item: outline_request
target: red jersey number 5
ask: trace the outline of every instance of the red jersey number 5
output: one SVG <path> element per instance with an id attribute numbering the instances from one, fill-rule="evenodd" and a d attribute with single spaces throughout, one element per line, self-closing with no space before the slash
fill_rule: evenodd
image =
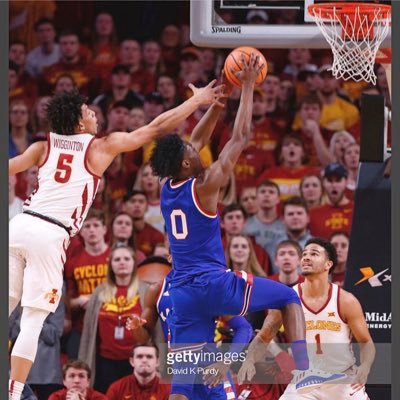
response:
<path id="1" fill-rule="evenodd" d="M 59 182 L 60 183 L 65 183 L 69 181 L 71 174 L 72 170 L 71 166 L 73 159 L 74 155 L 70 154 L 61 153 L 58 160 L 57 165 L 57 169 L 54 176 L 55 181 Z"/>

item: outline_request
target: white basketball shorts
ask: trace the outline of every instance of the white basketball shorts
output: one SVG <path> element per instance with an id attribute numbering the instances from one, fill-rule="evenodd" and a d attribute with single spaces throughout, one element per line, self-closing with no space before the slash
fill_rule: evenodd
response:
<path id="1" fill-rule="evenodd" d="M 51 312 L 55 311 L 61 298 L 63 282 L 63 268 L 66 257 L 65 253 L 69 243 L 70 238 L 67 232 L 61 227 L 27 214 L 19 214 L 10 220 L 9 227 L 9 296 L 16 298 L 21 298 L 21 305 L 41 309 Z"/>

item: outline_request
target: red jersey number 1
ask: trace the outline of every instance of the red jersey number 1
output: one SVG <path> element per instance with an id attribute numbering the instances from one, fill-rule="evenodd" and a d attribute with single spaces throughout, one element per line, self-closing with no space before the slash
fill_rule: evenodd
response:
<path id="1" fill-rule="evenodd" d="M 74 157 L 72 154 L 69 154 L 61 153 L 58 160 L 57 165 L 57 169 L 54 176 L 55 181 L 56 181 L 60 183 L 65 183 L 69 181 L 72 171 L 71 165 Z"/>

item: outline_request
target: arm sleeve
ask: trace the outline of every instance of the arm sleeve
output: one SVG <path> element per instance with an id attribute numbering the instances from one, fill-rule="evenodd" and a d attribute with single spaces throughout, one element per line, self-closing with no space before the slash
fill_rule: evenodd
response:
<path id="1" fill-rule="evenodd" d="M 229 328 L 233 330 L 234 334 L 230 348 L 228 353 L 238 353 L 249 343 L 253 336 L 253 329 L 249 322 L 245 318 L 241 316 L 236 316 L 227 321 Z"/>

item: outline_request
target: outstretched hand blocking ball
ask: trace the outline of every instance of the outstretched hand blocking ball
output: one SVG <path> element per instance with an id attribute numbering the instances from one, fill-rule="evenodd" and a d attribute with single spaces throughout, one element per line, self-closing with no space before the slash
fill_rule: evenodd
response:
<path id="1" fill-rule="evenodd" d="M 231 70 L 232 69 L 238 72 L 242 69 L 241 55 L 243 54 L 246 61 L 250 58 L 250 54 L 253 52 L 255 56 L 259 56 L 259 66 L 263 65 L 256 80 L 255 85 L 258 86 L 263 82 L 266 77 L 268 68 L 266 59 L 260 51 L 252 47 L 243 46 L 235 49 L 227 56 L 224 66 L 224 71 L 227 79 L 233 86 L 241 87 L 241 83 Z"/>

